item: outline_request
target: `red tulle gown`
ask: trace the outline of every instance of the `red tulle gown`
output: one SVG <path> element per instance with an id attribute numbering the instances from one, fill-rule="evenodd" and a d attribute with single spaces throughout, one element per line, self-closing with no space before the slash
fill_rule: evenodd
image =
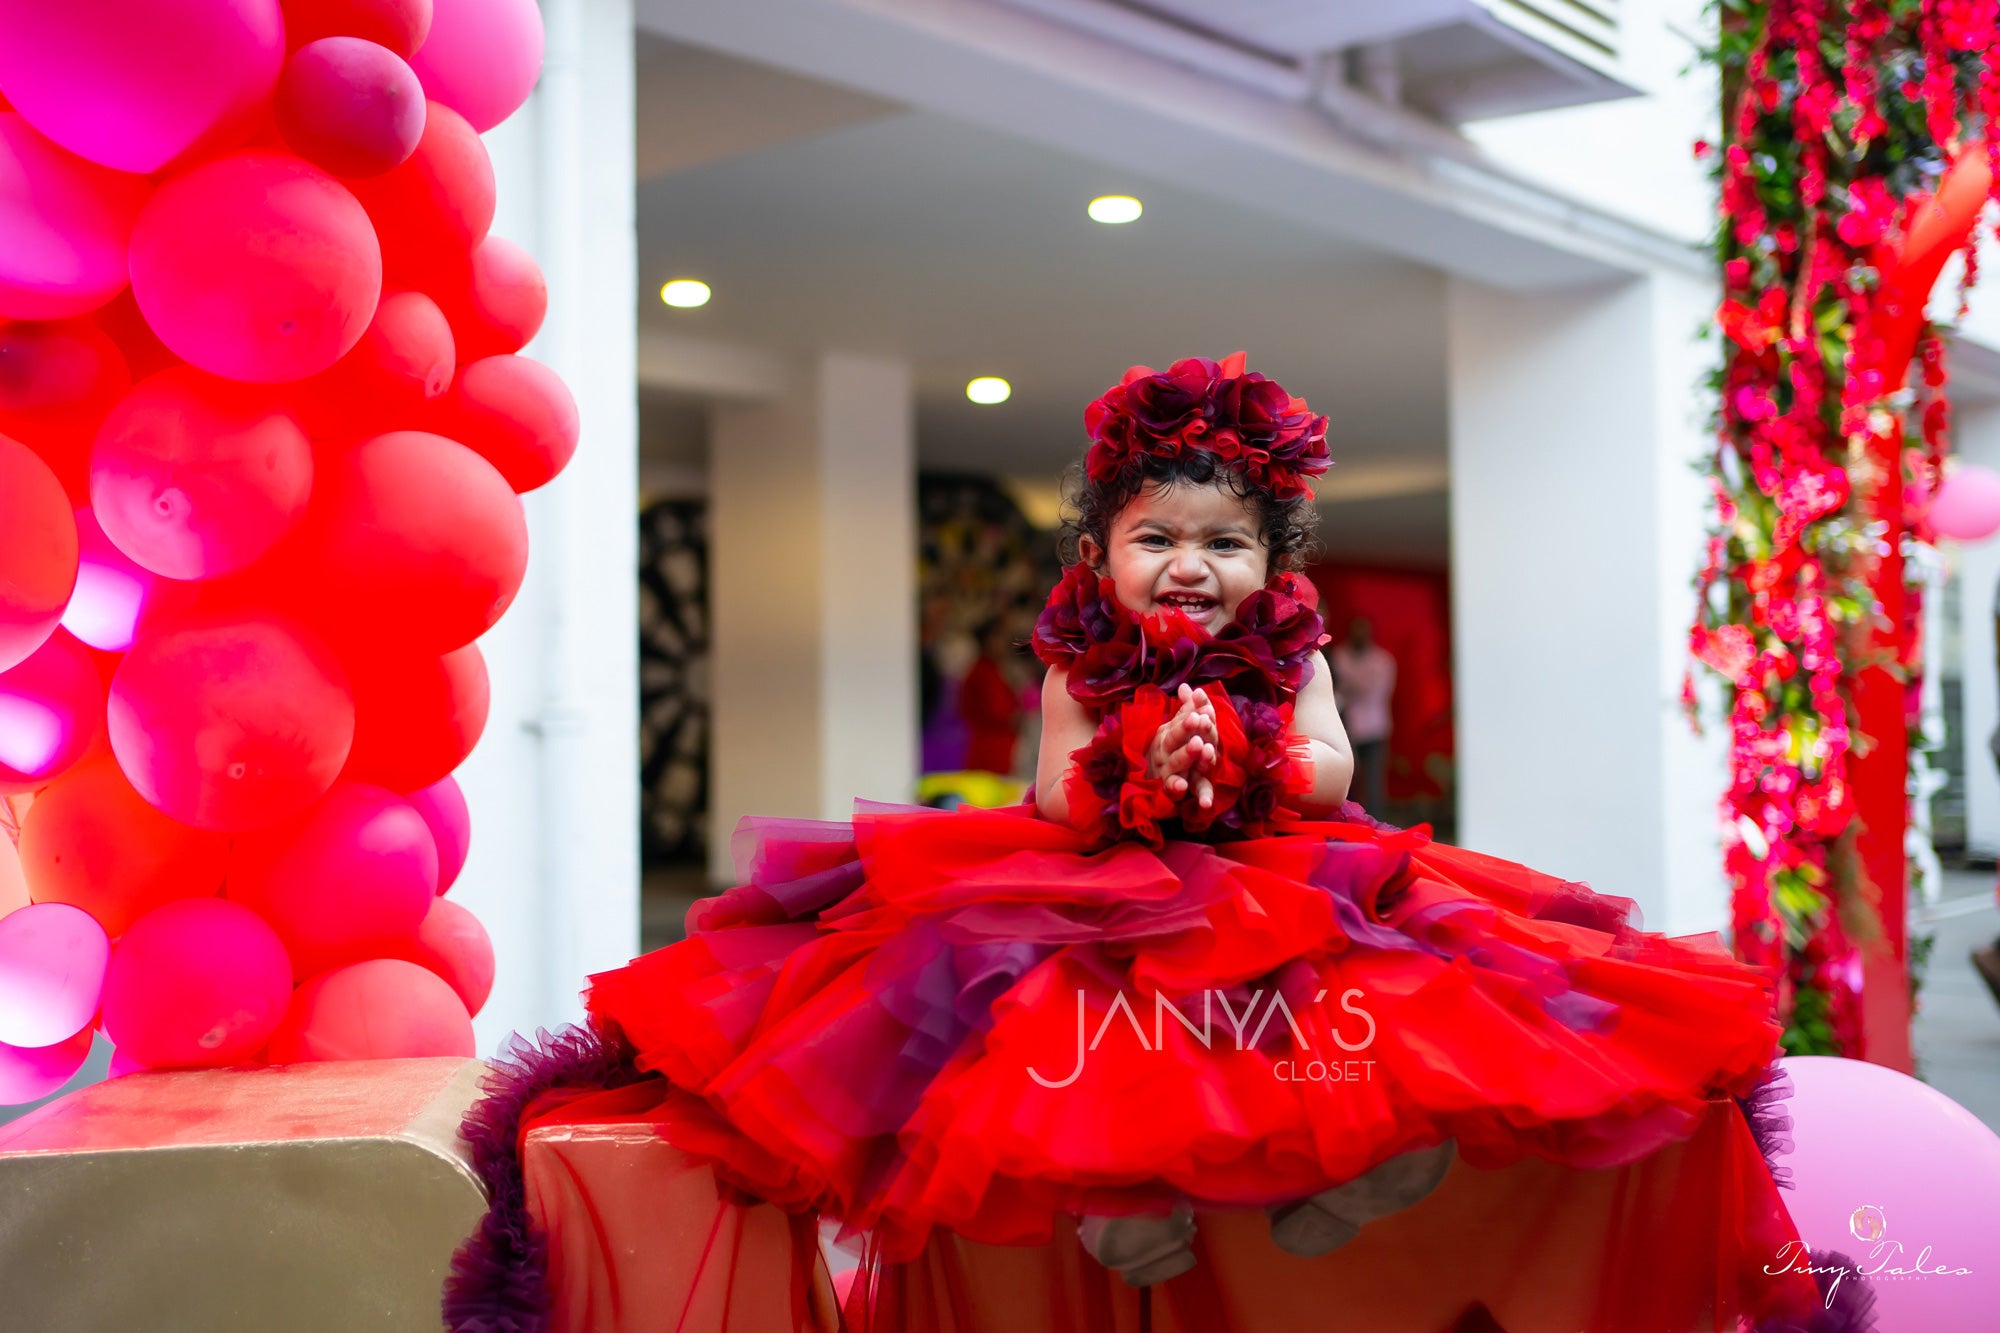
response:
<path id="1" fill-rule="evenodd" d="M 1739 1099 L 1750 1097 L 1778 1051 L 1769 987 L 1711 937 L 1667 938 L 1629 925 L 1630 901 L 1374 822 L 1350 805 L 1339 820 L 1291 819 L 1271 799 L 1297 775 L 1287 707 L 1322 639 L 1309 584 L 1281 577 L 1213 639 L 1179 619 L 1139 622 L 1096 579 L 1072 570 L 1044 613 L 1036 646 L 1108 720 L 1070 787 L 1085 828 L 1046 822 L 1031 808 L 945 812 L 860 804 L 851 823 L 748 819 L 735 835 L 739 887 L 696 905 L 686 940 L 591 980 L 592 1022 L 654 1080 L 644 1113 L 732 1190 L 866 1237 L 867 1262 L 845 1305 L 848 1326 L 876 1330 L 1341 1330 L 1680 1333 L 1794 1315 L 1816 1298 L 1809 1278 L 1769 1274 L 1792 1231 Z M 1156 725 L 1145 704 L 1187 679 L 1224 699 L 1229 810 L 1194 837 L 1130 770 L 1116 718 L 1135 741 Z M 1319 1260 L 1292 1257 L 1273 1246 L 1263 1207 L 1298 1200 L 1450 1137 L 1459 1157 L 1436 1192 Z M 1080 1251 L 1076 1216 L 1166 1209 L 1184 1201 L 1197 1209 L 1197 1266 L 1142 1297 Z M 769 1289 L 800 1289 L 801 1233 L 767 1225 L 772 1246 L 729 1262 L 766 1265 Z M 826 1326 L 801 1312 L 785 1329 Z"/>

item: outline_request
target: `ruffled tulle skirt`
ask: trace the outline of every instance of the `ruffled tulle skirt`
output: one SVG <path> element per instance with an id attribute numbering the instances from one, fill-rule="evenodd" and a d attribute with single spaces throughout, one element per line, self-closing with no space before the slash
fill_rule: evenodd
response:
<path id="1" fill-rule="evenodd" d="M 787 1209 L 837 1218 L 907 1278 L 937 1245 L 1013 1246 L 1073 1243 L 1073 1216 L 1194 1206 L 1224 1210 L 1287 1203 L 1349 1180 L 1391 1157 L 1454 1138 L 1463 1169 L 1601 1173 L 1631 1166 L 1691 1139 L 1762 1076 L 1778 1047 L 1768 983 L 1710 936 L 1669 938 L 1637 929 L 1630 901 L 1362 819 L 1308 822 L 1266 840 L 1089 849 L 1079 834 L 1022 809 L 944 812 L 862 804 L 851 824 L 749 819 L 736 835 L 739 887 L 695 906 L 686 940 L 594 978 L 586 999 L 596 1028 L 701 1109 L 698 1151 L 727 1183 Z M 1762 1245 L 1781 1220 L 1722 1217 L 1735 1250 Z M 1729 1207 L 1705 1181 L 1699 1207 Z"/>

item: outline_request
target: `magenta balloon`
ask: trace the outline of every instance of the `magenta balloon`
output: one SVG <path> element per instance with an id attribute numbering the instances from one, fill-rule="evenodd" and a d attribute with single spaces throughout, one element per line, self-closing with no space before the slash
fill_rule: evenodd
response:
<path id="1" fill-rule="evenodd" d="M 1789 1057 L 1780 1062 L 1796 1089 L 1785 1105 L 1792 1120 L 1793 1149 L 1776 1160 L 1793 1174 L 1786 1205 L 1808 1247 L 1839 1251 L 1878 1276 L 1870 1281 L 1882 1330 L 1972 1329 L 1989 1326 L 2000 1295 L 2000 1207 L 2000 1137 L 1941 1092 L 1907 1075 L 1866 1061 L 1825 1057 Z M 1924 1277 L 1910 1271 L 1928 1246 Z M 1936 1275 L 1939 1268 L 1971 1270 L 1968 1274 Z"/>
<path id="2" fill-rule="evenodd" d="M 100 308 L 127 285 L 128 249 L 134 221 L 150 187 L 146 178 L 110 170 L 71 154 L 41 136 L 17 113 L 0 111 L 0 318 L 40 320 L 64 318 Z"/>
<path id="3" fill-rule="evenodd" d="M 36 903 L 0 918 L 0 1043 L 22 1047 L 45 1047 L 64 1041 L 93 1024 L 103 989 L 111 945 L 103 930 L 87 912 L 65 903 Z"/>
<path id="4" fill-rule="evenodd" d="M 86 1028 L 65 1041 L 39 1048 L 20 1048 L 0 1043 L 0 1105 L 15 1105 L 41 1099 L 57 1091 L 81 1069 L 91 1050 L 94 1033 Z"/>
<path id="5" fill-rule="evenodd" d="M 72 593 L 77 576 L 78 544 L 73 512 L 60 480 L 43 459 L 25 445 L 0 434 L 0 671 L 13 667 L 39 648 L 54 632 Z"/>
<path id="6" fill-rule="evenodd" d="M 283 946 L 271 927 L 246 907 L 220 898 L 187 898 L 168 903 L 143 916 L 121 938 L 113 952 L 104 987 L 102 1021 L 105 1034 L 131 1062 L 148 1068 L 227 1065 L 249 1061 L 261 1051 L 282 1019 L 291 994 L 293 973 Z"/>
<path id="7" fill-rule="evenodd" d="M 72 635 L 59 631 L 25 661 L 0 675 L 0 792 L 38 789 L 62 774 L 86 754 L 100 736 L 105 700 L 102 678 L 88 651 Z"/>
<path id="8" fill-rule="evenodd" d="M 425 95 L 418 78 L 402 58 L 379 44 L 356 37 L 334 36 L 305 44 L 288 59 L 276 99 L 277 124 L 284 139 L 300 156 L 338 177 L 378 175 L 402 163 L 414 152 L 425 125 Z"/>
<path id="9" fill-rule="evenodd" d="M 178 821 L 199 828 L 236 832 L 264 827 L 300 815 L 332 787 L 353 743 L 354 711 L 351 693 L 335 658 L 311 632 L 281 616 L 253 611 L 190 621 L 143 635 L 113 677 L 107 713 L 112 750 L 127 778 L 148 803 Z"/>
<path id="10" fill-rule="evenodd" d="M 87 507 L 74 511 L 79 543 L 79 564 L 75 587 L 62 617 L 62 627 L 81 642 L 102 652 L 123 653 L 130 649 L 140 629 L 191 598 L 192 589 L 140 567 L 108 540 L 95 520 L 93 511 Z"/>
<path id="11" fill-rule="evenodd" d="M 382 788 L 342 781 L 301 818 L 237 839 L 224 894 L 258 912 L 277 932 L 290 954 L 297 979 L 408 947 L 436 895 L 439 853 L 425 820 L 407 801 Z"/>
<path id="12" fill-rule="evenodd" d="M 454 777 L 448 776 L 439 781 L 409 794 L 406 798 L 423 818 L 432 833 L 438 855 L 438 894 L 442 895 L 452 887 L 464 866 L 469 850 L 471 831 L 469 809 L 461 788 Z"/>
<path id="13" fill-rule="evenodd" d="M 313 456 L 304 428 L 271 393 L 180 366 L 151 377 L 135 386 L 109 415 L 99 431 L 91 456 L 92 510 L 108 538 L 131 559 L 154 573 L 181 580 L 209 578 L 243 569 L 271 549 L 303 515 L 312 488 Z"/>
<path id="14" fill-rule="evenodd" d="M 1932 527 L 1939 535 L 1963 541 L 1981 541 L 2000 531 L 2000 475 L 1982 465 L 1962 464 L 1947 475 L 1931 502 L 1929 516 Z"/>
<path id="15" fill-rule="evenodd" d="M 285 382 L 316 373 L 333 364 L 359 340 L 373 316 L 381 290 L 382 252 L 366 212 L 345 186 L 318 168 L 285 153 L 244 151 L 204 164 L 161 185 L 139 214 L 130 247 L 133 292 L 148 324 L 171 351 L 193 365 L 228 378 L 257 382 Z"/>
<path id="16" fill-rule="evenodd" d="M 434 0 L 431 30 L 411 62 L 429 97 L 455 109 L 482 134 L 502 122 L 525 101 L 539 76 L 545 37 L 536 0 Z"/>
<path id="17" fill-rule="evenodd" d="M 156 172 L 191 148 L 248 127 L 247 118 L 263 105 L 278 76 L 285 48 L 279 0 L 186 0 L 171 4 L 141 0 L 0 0 L 0 93 L 41 132 L 82 158 L 127 172 Z"/>

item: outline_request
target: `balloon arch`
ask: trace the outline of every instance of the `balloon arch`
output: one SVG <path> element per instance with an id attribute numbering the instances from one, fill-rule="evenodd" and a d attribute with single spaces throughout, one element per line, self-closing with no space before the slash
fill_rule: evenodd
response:
<path id="1" fill-rule="evenodd" d="M 478 639 L 521 588 L 529 549 L 521 494 L 551 481 L 578 446 L 578 412 L 556 374 L 519 354 L 544 320 L 547 288 L 525 251 L 488 231 L 496 208 L 495 176 L 480 136 L 523 104 L 539 73 L 543 36 L 535 0 L 0 0 L 0 755 L 0 1043 L 0 1103 L 42 1097 L 73 1075 L 101 1027 L 123 1068 L 473 1053 L 472 1019 L 492 986 L 494 955 L 476 918 L 446 896 L 468 854 L 468 809 L 451 775 L 478 741 L 490 700 Z"/>

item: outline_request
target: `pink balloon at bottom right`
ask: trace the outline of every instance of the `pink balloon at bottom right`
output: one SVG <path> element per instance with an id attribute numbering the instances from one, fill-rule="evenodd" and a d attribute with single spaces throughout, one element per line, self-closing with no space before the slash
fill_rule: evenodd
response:
<path id="1" fill-rule="evenodd" d="M 2000 530 L 2000 474 L 1979 465 L 1961 464 L 1947 474 L 1932 500 L 1929 513 L 1931 526 L 1938 535 L 1962 541 L 1982 541 Z"/>
<path id="2" fill-rule="evenodd" d="M 1935 1088 L 1891 1069 L 1861 1060 L 1826 1057 L 1789 1057 L 1780 1062 L 1795 1090 L 1784 1106 L 1792 1121 L 1793 1149 L 1776 1160 L 1793 1175 L 1784 1199 L 1802 1238 L 1813 1251 L 1833 1250 L 1853 1261 L 1874 1295 L 1880 1328 L 1968 1332 L 1991 1327 L 1992 1312 L 2000 1303 L 2000 1206 L 2000 1136 Z M 1771 1256 L 1774 1270 L 1790 1262 L 1790 1256 Z"/>

